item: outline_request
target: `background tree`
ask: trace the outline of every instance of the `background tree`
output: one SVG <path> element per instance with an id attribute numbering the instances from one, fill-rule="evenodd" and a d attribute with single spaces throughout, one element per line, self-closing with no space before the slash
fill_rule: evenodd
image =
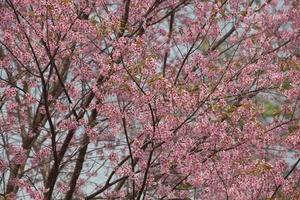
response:
<path id="1" fill-rule="evenodd" d="M 299 107 L 300 83 L 300 6 L 299 1 L 213 0 L 0 0 L 0 114 L 1 155 L 0 159 L 1 183 L 1 196 L 5 199 L 137 199 L 296 199 L 300 199 L 299 180 L 300 176 L 297 166 L 300 161 Z"/>

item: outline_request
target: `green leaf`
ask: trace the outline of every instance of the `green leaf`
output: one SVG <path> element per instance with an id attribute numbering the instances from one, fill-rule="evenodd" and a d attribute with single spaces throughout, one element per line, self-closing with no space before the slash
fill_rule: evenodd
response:
<path id="1" fill-rule="evenodd" d="M 273 117 L 279 115 L 281 111 L 280 106 L 276 105 L 270 101 L 264 101 L 263 104 L 263 108 L 264 106 L 265 110 L 262 114 L 262 115 L 264 118 L 269 117 Z"/>

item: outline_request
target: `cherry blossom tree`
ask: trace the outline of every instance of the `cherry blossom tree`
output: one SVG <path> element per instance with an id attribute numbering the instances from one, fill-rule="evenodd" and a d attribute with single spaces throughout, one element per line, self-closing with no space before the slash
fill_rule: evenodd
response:
<path id="1" fill-rule="evenodd" d="M 300 199 L 300 174 L 297 166 L 300 161 L 299 97 L 300 91 L 300 1 L 294 0 L 92 0 L 0 0 L 0 145 L 0 191 L 2 199 L 86 199 L 161 199 L 237 199 Z"/>

